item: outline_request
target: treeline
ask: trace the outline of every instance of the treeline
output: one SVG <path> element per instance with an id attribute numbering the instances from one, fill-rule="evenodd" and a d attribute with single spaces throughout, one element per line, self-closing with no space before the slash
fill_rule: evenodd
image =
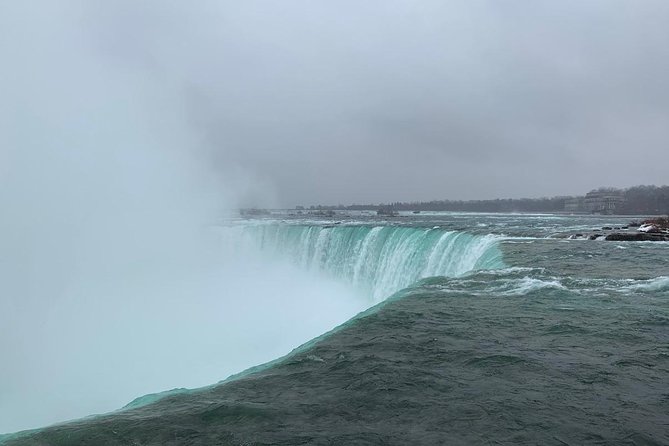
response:
<path id="1" fill-rule="evenodd" d="M 570 197 L 553 197 L 551 198 L 523 199 L 505 199 L 483 200 L 464 201 L 460 200 L 437 200 L 426 202 L 410 202 L 408 203 L 400 202 L 378 205 L 357 205 L 347 206 L 346 209 L 351 210 L 374 209 L 390 209 L 398 211 L 427 211 L 482 212 L 558 212 L 564 210 L 565 200 Z"/>
<path id="2" fill-rule="evenodd" d="M 657 215 L 665 215 L 669 214 L 669 186 L 636 186 L 623 190 L 623 196 L 625 200 L 621 206 L 620 213 L 632 215 L 648 214 Z"/>
<path id="3" fill-rule="evenodd" d="M 380 204 L 362 204 L 330 206 L 311 206 L 310 209 L 323 210 L 377 210 L 381 209 L 399 211 L 443 211 L 466 212 L 541 212 L 552 213 L 565 211 L 565 202 L 572 199 L 583 198 L 583 196 L 556 196 L 558 197 L 511 199 L 476 200 L 436 200 L 425 202 L 399 202 Z M 660 215 L 669 214 L 669 186 L 635 186 L 627 189 L 618 189 L 606 188 L 610 191 L 621 195 L 623 199 L 622 203 L 616 208 L 616 213 L 630 215 Z"/>

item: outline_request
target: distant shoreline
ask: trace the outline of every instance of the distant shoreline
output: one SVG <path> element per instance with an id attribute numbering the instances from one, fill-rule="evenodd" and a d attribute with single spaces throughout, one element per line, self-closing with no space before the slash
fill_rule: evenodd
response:
<path id="1" fill-rule="evenodd" d="M 504 213 L 558 213 L 570 215 L 669 215 L 669 186 L 651 186 L 636 186 L 625 189 L 603 188 L 593 190 L 582 196 L 561 196 L 538 198 L 471 200 L 440 200 L 370 204 L 351 204 L 296 206 L 295 211 L 341 211 L 366 210 L 391 212 L 396 211 L 438 211 Z"/>

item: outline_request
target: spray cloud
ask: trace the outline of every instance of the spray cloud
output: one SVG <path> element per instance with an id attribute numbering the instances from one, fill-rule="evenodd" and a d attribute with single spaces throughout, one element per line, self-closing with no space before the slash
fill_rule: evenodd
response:
<path id="1" fill-rule="evenodd" d="M 362 306 L 348 290 L 252 252 L 231 253 L 210 228 L 227 209 L 234 208 L 239 195 L 262 195 L 264 188 L 230 165 L 223 176 L 208 169 L 208 143 L 189 126 L 188 108 L 173 77 L 156 74 L 143 63 L 122 65 L 111 54 L 100 54 L 90 42 L 89 9 L 74 2 L 67 5 L 5 3 L 0 9 L 0 51 L 4 56 L 0 94 L 0 209 L 0 422 L 0 432 L 9 432 L 116 409 L 140 395 L 176 387 L 194 387 L 213 383 L 245 368 L 272 359 L 355 314 Z"/>

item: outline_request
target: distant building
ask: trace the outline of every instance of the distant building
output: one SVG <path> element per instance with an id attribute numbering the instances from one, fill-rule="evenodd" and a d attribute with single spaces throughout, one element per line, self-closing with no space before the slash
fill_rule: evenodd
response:
<path id="1" fill-rule="evenodd" d="M 588 192 L 584 198 L 584 206 L 585 212 L 601 214 L 613 214 L 622 207 L 621 206 L 624 202 L 623 192 L 621 190 L 611 189 L 601 189 Z"/>
<path id="2" fill-rule="evenodd" d="M 565 200 L 564 211 L 572 213 L 586 213 L 585 202 L 585 197 L 575 197 L 573 198 L 569 198 Z"/>

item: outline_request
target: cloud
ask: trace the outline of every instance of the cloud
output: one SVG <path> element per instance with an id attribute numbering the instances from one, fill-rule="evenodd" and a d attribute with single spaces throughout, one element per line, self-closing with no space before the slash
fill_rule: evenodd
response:
<path id="1" fill-rule="evenodd" d="M 666 181 L 657 161 L 650 166 L 646 159 L 666 161 L 668 74 L 669 7 L 661 0 L 638 3 L 620 1 L 511 2 L 477 1 L 435 2 L 384 1 L 323 3 L 303 1 L 267 2 L 200 2 L 196 5 L 173 2 L 145 2 L 83 3 L 67 13 L 80 16 L 79 28 L 94 51 L 121 67 L 137 69 L 156 82 L 167 82 L 183 101 L 186 118 L 206 143 L 214 167 L 224 174 L 239 168 L 264 181 L 266 193 L 276 196 L 275 204 L 383 201 L 440 198 L 471 198 L 578 193 L 601 184 L 619 186 Z M 630 153 L 641 148 L 647 157 L 635 159 Z M 258 192 L 247 201 L 262 201 Z"/>
<path id="2" fill-rule="evenodd" d="M 199 2 L 196 6 L 175 2 L 83 2 L 51 7 L 50 15 L 62 23 L 73 22 L 73 32 L 86 44 L 65 57 L 65 64 L 76 67 L 82 47 L 122 72 L 141 73 L 148 83 L 164 84 L 182 104 L 183 117 L 206 148 L 205 158 L 224 176 L 243 171 L 265 184 L 245 199 L 247 204 L 282 205 L 448 198 L 470 198 L 577 193 L 602 184 L 617 186 L 665 182 L 661 166 L 667 158 L 669 58 L 667 52 L 669 7 L 662 0 L 637 3 L 621 0 L 581 2 L 438 2 L 378 1 L 362 2 Z M 6 45 L 5 52 L 48 39 L 48 27 L 36 22 L 19 46 Z M 57 72 L 64 66 L 50 59 Z M 644 158 L 632 155 L 642 149 Z"/>

